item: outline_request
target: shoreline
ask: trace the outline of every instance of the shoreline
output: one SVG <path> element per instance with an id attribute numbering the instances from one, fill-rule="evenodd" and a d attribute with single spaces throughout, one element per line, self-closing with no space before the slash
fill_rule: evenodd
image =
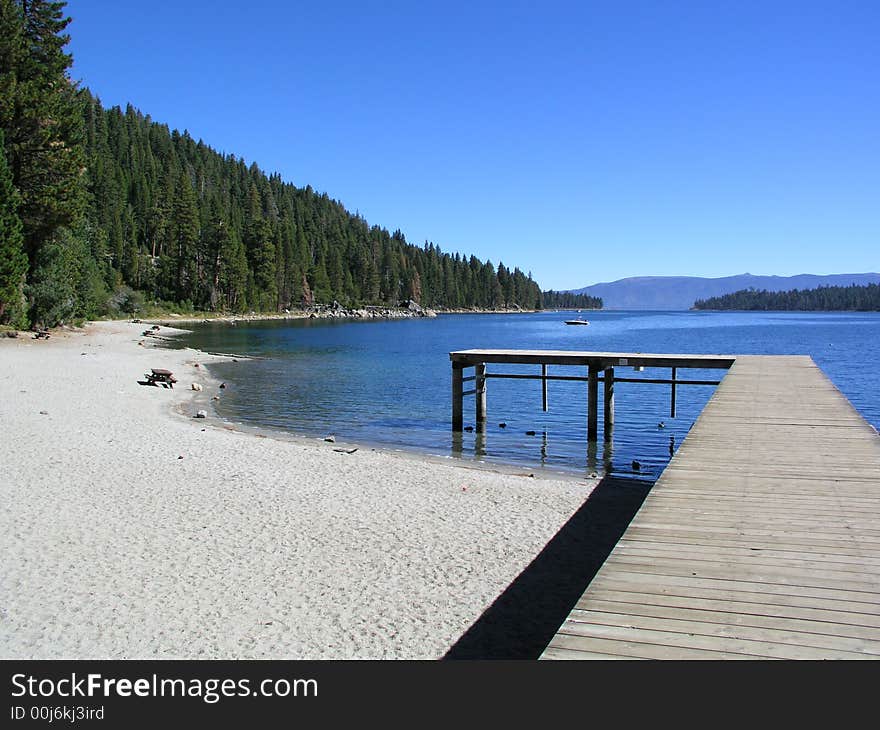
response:
<path id="1" fill-rule="evenodd" d="M 562 307 L 545 309 L 497 308 L 478 309 L 474 308 L 443 308 L 422 310 L 431 314 L 422 314 L 404 307 L 364 307 L 351 310 L 333 309 L 327 304 L 321 308 L 309 310 L 297 309 L 279 313 L 249 313 L 245 314 L 215 313 L 186 314 L 170 313 L 142 318 L 131 316 L 94 320 L 84 324 L 95 324 L 101 322 L 110 322 L 158 325 L 172 329 L 174 324 L 258 322 L 262 321 L 314 319 L 387 320 L 424 317 L 431 318 L 447 315 L 502 315 L 571 312 L 628 311 L 587 308 L 566 308 Z M 0 328 L 0 337 L 19 338 L 31 338 L 37 331 Z M 46 330 L 51 334 L 80 331 L 83 327 L 75 325 L 63 324 Z M 363 315 L 364 310 L 382 310 L 391 314 Z"/>
<path id="2" fill-rule="evenodd" d="M 355 310 L 336 310 L 328 309 L 316 311 L 304 310 L 293 310 L 283 313 L 218 314 L 211 317 L 170 314 L 157 317 L 148 317 L 137 321 L 146 324 L 159 324 L 163 326 L 172 326 L 168 323 L 186 324 L 191 323 L 228 323 L 261 321 L 314 319 L 365 319 L 386 320 L 425 317 L 430 318 L 454 314 L 531 314 L 554 310 L 502 309 L 427 309 L 431 314 L 426 315 L 410 312 L 404 308 L 378 308 L 385 311 L 395 311 L 395 313 L 386 315 L 360 316 L 353 313 L 365 310 L 357 307 Z M 102 320 L 105 321 L 136 321 L 129 318 L 114 320 Z"/>
<path id="3" fill-rule="evenodd" d="M 3 359 L 0 451 L 9 476 L 1 494 L 7 507 L 0 528 L 4 593 L 0 634 L 3 658 L 271 658 L 275 659 L 440 658 L 517 576 L 588 497 L 598 480 L 506 473 L 500 469 L 366 446 L 346 454 L 346 445 L 297 436 L 282 438 L 246 432 L 212 414 L 218 384 L 205 366 L 223 359 L 194 350 L 157 347 L 140 335 L 144 324 L 117 320 L 91 323 L 83 330 L 57 330 L 49 340 L 1 339 Z M 137 385 L 149 367 L 168 367 L 179 379 L 175 389 Z M 210 411 L 206 419 L 191 418 L 201 408 Z"/>
<path id="4" fill-rule="evenodd" d="M 366 449 L 431 464 L 450 465 L 460 468 L 539 479 L 570 481 L 581 483 L 601 480 L 604 475 L 598 472 L 586 476 L 578 470 L 518 464 L 500 461 L 484 461 L 423 451 L 415 447 L 394 446 L 384 442 L 364 440 L 336 440 L 326 443 L 325 436 L 298 433 L 281 428 L 234 421 L 220 414 L 214 400 L 205 400 L 206 395 L 203 390 L 201 394 L 194 392 L 192 401 L 210 410 L 215 418 L 202 422 L 203 426 L 234 431 L 260 438 L 268 438 L 283 442 L 306 444 L 332 443 L 333 448 L 348 449 Z M 259 359 L 251 355 L 207 352 L 188 347 L 184 349 L 213 358 L 204 364 L 204 373 L 216 388 L 223 380 L 210 372 L 213 364 L 239 358 L 246 367 L 248 360 Z M 175 413 L 183 417 L 190 417 L 186 410 L 198 411 L 195 407 L 188 409 L 186 405 L 181 404 L 174 409 Z M 176 330 L 167 336 L 163 334 L 162 341 L 167 341 L 172 337 L 185 337 L 190 330 Z M 158 344 L 157 349 L 165 349 L 162 344 Z"/>

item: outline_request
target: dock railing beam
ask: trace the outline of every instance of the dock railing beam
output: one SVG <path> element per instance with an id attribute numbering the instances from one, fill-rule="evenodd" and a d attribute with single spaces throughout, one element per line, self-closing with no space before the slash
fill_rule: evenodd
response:
<path id="1" fill-rule="evenodd" d="M 542 408 L 544 412 L 548 412 L 548 400 L 547 377 L 547 371 L 548 367 L 546 363 L 541 365 L 542 376 Z"/>
<path id="2" fill-rule="evenodd" d="M 609 367 L 604 370 L 603 384 L 604 386 L 604 423 L 603 433 L 605 442 L 610 442 L 612 439 L 614 420 L 614 367 Z"/>
<path id="3" fill-rule="evenodd" d="M 676 415 L 676 384 L 677 368 L 672 366 L 671 371 L 671 400 L 670 417 L 675 419 Z"/>
<path id="4" fill-rule="evenodd" d="M 590 364 L 588 372 L 588 422 L 587 433 L 588 441 L 596 441 L 598 436 L 598 367 Z"/>

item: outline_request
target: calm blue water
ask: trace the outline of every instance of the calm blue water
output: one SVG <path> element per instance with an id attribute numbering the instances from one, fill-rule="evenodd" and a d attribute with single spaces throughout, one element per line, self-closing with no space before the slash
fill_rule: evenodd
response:
<path id="1" fill-rule="evenodd" d="M 550 382 L 550 412 L 542 413 L 539 381 L 489 380 L 486 437 L 466 432 L 457 443 L 450 432 L 450 351 L 475 348 L 543 349 L 670 353 L 809 354 L 868 421 L 880 429 L 880 313 L 754 313 L 585 311 L 590 327 L 565 326 L 562 321 L 577 315 L 559 312 L 507 315 L 442 315 L 436 319 L 365 322 L 314 320 L 197 325 L 182 344 L 205 350 L 257 355 L 267 359 L 214 365 L 211 372 L 228 384 L 217 406 L 219 414 L 230 421 L 317 437 L 334 434 L 338 442 L 354 442 L 522 466 L 525 471 L 544 469 L 589 473 L 596 471 L 633 475 L 632 460 L 641 462 L 640 478 L 657 478 L 714 391 L 714 386 L 680 386 L 677 393 L 677 418 L 669 418 L 669 386 L 619 383 L 615 388 L 615 430 L 612 445 L 586 446 L 586 383 Z M 721 379 L 724 370 L 679 370 L 679 379 Z M 489 365 L 489 372 L 539 372 L 539 367 Z M 465 424 L 473 424 L 473 398 L 465 397 Z M 640 376 L 668 378 L 669 369 L 646 369 Z M 583 369 L 551 368 L 551 374 L 584 375 Z M 617 377 L 638 376 L 626 368 L 616 368 Z"/>

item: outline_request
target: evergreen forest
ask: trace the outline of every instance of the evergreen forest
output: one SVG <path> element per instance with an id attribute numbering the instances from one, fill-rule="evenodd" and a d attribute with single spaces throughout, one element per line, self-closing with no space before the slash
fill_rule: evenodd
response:
<path id="1" fill-rule="evenodd" d="M 172 130 L 132 106 L 105 108 L 99 99 L 71 81 L 65 3 L 46 0 L 0 0 L 0 325 L 44 327 L 101 316 L 135 315 L 149 305 L 166 311 L 275 312 L 324 304 L 396 306 L 409 300 L 429 308 L 539 308 L 560 305 L 558 293 L 543 294 L 530 273 L 466 255 L 446 253 L 433 243 L 409 244 L 399 229 L 392 232 L 346 210 L 340 203 L 308 186 L 299 188 L 231 154 L 221 154 L 185 131 Z M 596 307 L 597 300 L 567 296 L 569 306 Z"/>
<path id="2" fill-rule="evenodd" d="M 542 303 L 544 308 L 581 309 L 601 309 L 603 305 L 603 299 L 584 294 L 577 294 L 567 291 L 559 291 L 549 290 L 542 293 Z"/>
<path id="3" fill-rule="evenodd" d="M 876 284 L 836 286 L 825 286 L 812 289 L 771 292 L 764 290 L 747 289 L 716 297 L 696 301 L 693 308 L 701 310 L 799 311 L 880 311 L 880 285 Z"/>

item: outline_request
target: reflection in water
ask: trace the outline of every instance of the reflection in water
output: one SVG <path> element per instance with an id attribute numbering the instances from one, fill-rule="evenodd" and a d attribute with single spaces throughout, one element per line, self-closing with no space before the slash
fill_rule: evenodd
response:
<path id="1" fill-rule="evenodd" d="M 451 453 L 456 456 L 463 456 L 463 433 L 459 432 L 453 431 L 451 435 L 452 435 L 451 449 Z"/>
<path id="2" fill-rule="evenodd" d="M 452 454 L 460 457 L 470 453 L 477 458 L 486 456 L 488 452 L 486 446 L 486 435 L 485 431 L 470 429 L 465 429 L 468 435 L 468 442 L 471 438 L 471 434 L 473 434 L 473 449 L 466 448 L 465 437 L 465 432 L 451 432 L 451 441 L 450 446 Z"/>
<path id="3" fill-rule="evenodd" d="M 595 472 L 598 468 L 598 441 L 594 440 L 589 440 L 587 446 L 587 472 Z"/>
<path id="4" fill-rule="evenodd" d="M 612 469 L 614 446 L 613 440 L 608 440 L 603 442 L 603 469 L 604 473 L 610 473 Z"/>
<path id="5" fill-rule="evenodd" d="M 495 455 L 489 449 L 489 432 L 476 429 L 467 430 L 460 432 L 450 432 L 450 449 L 452 454 L 459 457 L 470 456 L 481 460 Z M 585 441 L 586 445 L 586 465 L 585 475 L 589 477 L 613 472 L 614 441 L 601 440 Z M 551 441 L 547 431 L 541 431 L 540 441 L 536 441 L 539 450 L 534 456 L 534 461 L 544 467 L 554 468 L 557 464 L 558 458 L 551 449 Z M 533 451 L 531 437 L 527 441 L 523 442 L 518 452 L 522 458 L 531 462 Z M 670 456 L 673 452 L 674 437 L 670 437 Z M 527 431 L 526 437 L 538 436 L 537 432 Z"/>
<path id="6" fill-rule="evenodd" d="M 476 457 L 484 457 L 487 455 L 486 436 L 485 430 L 480 430 L 475 434 L 474 453 Z"/>
<path id="7" fill-rule="evenodd" d="M 613 470 L 613 461 L 614 445 L 613 440 L 603 440 L 589 441 L 587 445 L 587 475 L 598 473 L 611 473 Z M 601 460 L 600 457 L 600 446 L 601 448 Z"/>

